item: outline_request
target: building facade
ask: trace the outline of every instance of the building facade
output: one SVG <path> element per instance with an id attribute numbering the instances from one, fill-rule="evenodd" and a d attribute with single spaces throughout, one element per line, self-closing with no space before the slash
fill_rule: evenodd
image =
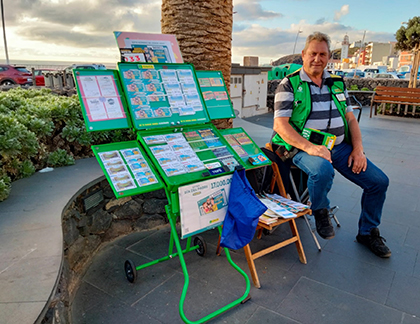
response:
<path id="1" fill-rule="evenodd" d="M 395 49 L 395 42 L 384 43 L 374 42 L 370 42 L 366 47 L 365 52 L 366 50 L 365 59 L 365 65 L 373 65 L 375 61 L 376 62 L 382 62 L 382 60 L 384 56 L 393 56 L 397 55 L 397 51 Z"/>

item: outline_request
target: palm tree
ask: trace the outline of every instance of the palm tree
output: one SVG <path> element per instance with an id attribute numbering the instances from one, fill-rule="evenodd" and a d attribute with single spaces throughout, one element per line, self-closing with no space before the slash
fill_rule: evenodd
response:
<path id="1" fill-rule="evenodd" d="M 232 0 L 213 0 L 209 1 L 199 0 L 162 0 L 161 21 L 161 25 L 162 33 L 176 35 L 184 61 L 192 63 L 197 70 L 217 70 L 222 72 L 228 90 L 229 91 L 231 67 L 231 46 L 233 17 L 232 19 L 233 9 Z M 227 120 L 217 120 L 213 123 L 219 128 L 228 128 L 232 127 L 232 119 Z"/>

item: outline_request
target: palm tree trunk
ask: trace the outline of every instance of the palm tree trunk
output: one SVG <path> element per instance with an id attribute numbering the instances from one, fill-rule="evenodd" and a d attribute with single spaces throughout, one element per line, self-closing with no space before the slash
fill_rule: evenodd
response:
<path id="1" fill-rule="evenodd" d="M 412 68 L 410 73 L 409 88 L 416 88 L 417 82 L 417 78 L 420 60 L 420 50 L 419 45 L 417 45 L 413 52 L 414 52 L 413 63 Z"/>
<path id="2" fill-rule="evenodd" d="M 161 25 L 162 33 L 176 35 L 184 61 L 192 63 L 197 70 L 214 70 L 222 72 L 228 91 L 229 91 L 231 67 L 231 48 L 233 15 L 233 9 L 232 0 L 162 0 L 162 8 L 161 12 L 162 16 Z M 217 128 L 228 128 L 232 127 L 232 119 L 220 120 L 213 121 Z"/>

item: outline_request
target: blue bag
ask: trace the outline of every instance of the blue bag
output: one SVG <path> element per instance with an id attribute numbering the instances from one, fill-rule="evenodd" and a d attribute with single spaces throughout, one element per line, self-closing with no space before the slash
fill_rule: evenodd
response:
<path id="1" fill-rule="evenodd" d="M 267 208 L 257 197 L 254 191 L 247 180 L 245 173 L 245 169 L 234 172 L 231 184 L 229 196 L 228 207 L 223 226 L 220 245 L 231 249 L 239 249 L 245 246 L 253 239 L 259 218 L 267 209 Z"/>

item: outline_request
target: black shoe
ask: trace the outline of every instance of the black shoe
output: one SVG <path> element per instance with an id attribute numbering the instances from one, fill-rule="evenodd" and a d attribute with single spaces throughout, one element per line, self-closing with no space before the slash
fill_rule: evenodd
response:
<path id="1" fill-rule="evenodd" d="M 316 229 L 320 237 L 324 239 L 330 239 L 334 238 L 335 234 L 334 229 L 331 222 L 328 209 L 324 208 L 324 209 L 315 210 L 314 215 L 316 223 Z"/>
<path id="2" fill-rule="evenodd" d="M 358 242 L 370 248 L 371 251 L 376 255 L 383 258 L 388 258 L 391 256 L 391 252 L 389 248 L 386 246 L 384 242 L 386 242 L 385 238 L 381 237 L 378 228 L 372 228 L 370 232 L 370 235 L 362 235 L 358 234 L 356 237 L 357 242 Z"/>

